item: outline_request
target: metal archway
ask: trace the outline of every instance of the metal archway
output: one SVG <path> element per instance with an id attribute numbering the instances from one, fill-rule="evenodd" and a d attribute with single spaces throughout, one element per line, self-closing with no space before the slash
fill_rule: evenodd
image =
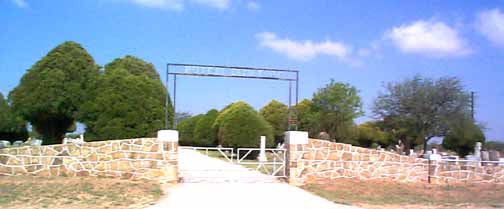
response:
<path id="1" fill-rule="evenodd" d="M 266 68 L 244 67 L 231 66 L 211 65 L 192 64 L 168 63 L 166 70 L 166 87 L 167 95 L 169 95 L 169 76 L 173 75 L 173 105 L 174 109 L 173 128 L 175 129 L 177 125 L 175 114 L 176 114 L 176 84 L 177 76 L 188 76 L 211 77 L 229 78 L 252 79 L 272 80 L 285 81 L 289 82 L 289 91 L 288 114 L 288 130 L 293 130 L 291 125 L 295 125 L 294 130 L 297 130 L 297 118 L 291 118 L 292 90 L 292 82 L 295 82 L 295 104 L 298 105 L 299 81 L 299 70 L 278 69 Z M 166 97 L 165 108 L 165 128 L 168 129 L 169 119 L 168 120 L 169 101 L 169 97 Z M 170 67 L 180 67 L 184 69 L 183 71 L 177 71 L 177 70 L 170 72 Z"/>

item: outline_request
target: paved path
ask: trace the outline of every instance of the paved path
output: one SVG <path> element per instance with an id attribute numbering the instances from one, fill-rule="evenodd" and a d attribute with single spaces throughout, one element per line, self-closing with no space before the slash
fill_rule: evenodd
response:
<path id="1" fill-rule="evenodd" d="M 277 181 L 269 176 L 260 173 L 255 171 L 251 171 L 240 166 L 217 159 L 211 158 L 192 150 L 179 149 L 179 169 L 183 182 L 174 187 L 169 189 L 167 197 L 154 206 L 148 208 L 153 209 L 217 208 L 222 209 L 260 209 L 275 208 L 298 209 L 356 209 L 356 207 L 336 204 L 305 191 L 299 188 Z"/>

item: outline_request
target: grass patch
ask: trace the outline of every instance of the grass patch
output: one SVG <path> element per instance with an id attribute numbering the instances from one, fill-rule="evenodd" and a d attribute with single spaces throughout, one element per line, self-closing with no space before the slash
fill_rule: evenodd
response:
<path id="1" fill-rule="evenodd" d="M 321 182 L 304 186 L 303 188 L 327 199 L 337 203 L 356 205 L 366 208 L 458 208 L 463 206 L 463 208 L 504 208 L 504 185 L 486 184 L 469 184 L 447 185 L 434 185 L 414 183 L 398 183 L 379 181 L 362 181 L 346 179 L 340 179 L 331 181 Z"/>
<path id="2" fill-rule="evenodd" d="M 70 178 L 60 177 L 43 178 L 39 177 L 18 176 L 12 177 L 0 177 L 0 208 L 10 209 L 11 208 L 53 208 L 57 209 L 64 208 L 77 208 L 81 209 L 102 208 L 116 209 L 117 208 L 142 208 L 158 200 L 162 196 L 162 191 L 159 184 L 151 182 L 136 182 L 114 179 L 92 178 L 80 178 L 74 177 Z"/>

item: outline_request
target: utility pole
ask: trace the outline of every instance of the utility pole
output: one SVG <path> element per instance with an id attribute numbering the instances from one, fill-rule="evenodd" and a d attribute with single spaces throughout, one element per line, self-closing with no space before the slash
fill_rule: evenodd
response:
<path id="1" fill-rule="evenodd" d="M 474 122 L 475 117 L 474 116 L 474 96 L 475 92 L 473 91 L 471 91 L 471 116 Z"/>

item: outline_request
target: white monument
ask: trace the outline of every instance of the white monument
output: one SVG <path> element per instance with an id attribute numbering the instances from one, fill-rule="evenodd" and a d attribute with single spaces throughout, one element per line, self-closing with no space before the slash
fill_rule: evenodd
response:
<path id="1" fill-rule="evenodd" d="M 265 154 L 266 142 L 266 138 L 265 136 L 261 136 L 260 139 L 260 151 L 258 159 L 261 162 L 265 162 L 267 161 L 266 152 Z"/>
<path id="2" fill-rule="evenodd" d="M 474 153 L 473 155 L 479 160 L 481 160 L 481 154 L 482 144 L 481 142 L 477 142 L 475 147 L 474 149 Z"/>

